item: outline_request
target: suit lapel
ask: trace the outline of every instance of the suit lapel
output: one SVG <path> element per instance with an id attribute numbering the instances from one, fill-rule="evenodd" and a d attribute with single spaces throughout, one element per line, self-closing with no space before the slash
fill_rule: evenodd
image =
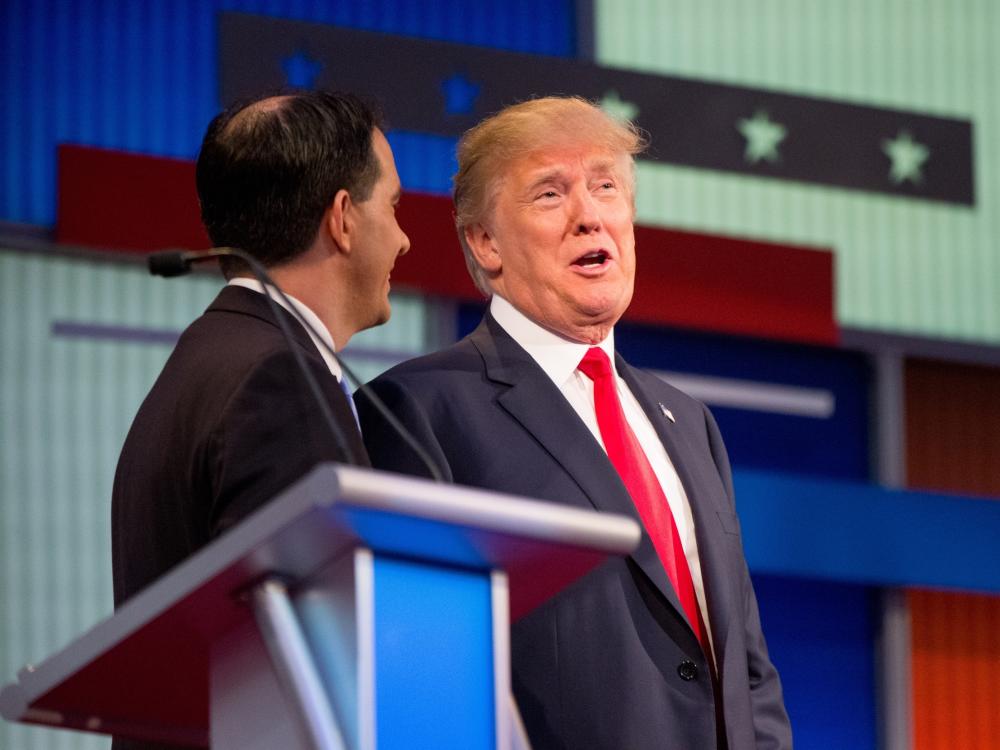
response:
<path id="1" fill-rule="evenodd" d="M 206 314 L 215 312 L 245 315 L 253 317 L 274 328 L 280 333 L 281 327 L 275 319 L 274 312 L 264 294 L 243 287 L 227 285 L 221 290 L 216 298 L 206 310 Z M 361 466 L 371 466 L 364 446 L 352 405 L 346 392 L 342 393 L 338 385 L 338 391 L 343 397 L 344 412 L 338 416 L 334 411 L 334 418 L 339 419 L 345 439 L 349 459 L 353 464 Z M 327 364 L 303 325 L 286 309 L 276 303 L 277 312 L 287 322 L 289 331 L 294 342 L 303 349 L 307 357 L 320 362 L 323 370 L 329 372 Z M 339 394 L 336 399 L 341 400 Z"/>
<path id="2" fill-rule="evenodd" d="M 487 376 L 493 382 L 509 386 L 498 397 L 498 403 L 531 434 L 575 482 L 597 510 L 628 516 L 642 524 L 632 499 L 606 454 L 552 381 L 523 348 L 518 345 L 487 312 L 483 322 L 470 337 L 483 357 Z M 644 528 L 640 544 L 631 557 L 683 618 L 678 597 Z"/>
<path id="3" fill-rule="evenodd" d="M 616 356 L 616 367 L 650 420 L 665 447 L 686 492 L 693 516 L 700 564 L 717 662 L 722 665 L 732 606 L 743 606 L 738 602 L 727 602 L 728 597 L 722 595 L 730 588 L 722 572 L 732 568 L 723 564 L 720 558 L 725 552 L 725 545 L 720 542 L 720 522 L 712 488 L 719 483 L 715 464 L 705 458 L 704 451 L 695 449 L 689 437 L 695 427 L 672 422 L 664 415 L 659 402 L 654 399 L 651 388 L 645 387 L 642 382 L 653 376 L 632 369 L 620 356 Z M 682 414 L 681 408 L 674 408 L 672 414 Z M 671 408 L 670 404 L 664 403 L 664 407 Z"/>
<path id="4" fill-rule="evenodd" d="M 205 312 L 227 312 L 252 316 L 280 330 L 269 303 L 262 293 L 238 286 L 225 286 Z M 318 349 L 301 323 L 289 312 L 275 302 L 279 312 L 288 323 L 293 338 L 311 355 L 319 355 Z"/>

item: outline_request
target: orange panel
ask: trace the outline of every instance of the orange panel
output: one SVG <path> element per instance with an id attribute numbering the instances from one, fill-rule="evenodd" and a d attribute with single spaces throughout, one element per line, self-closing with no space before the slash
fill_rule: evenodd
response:
<path id="1" fill-rule="evenodd" d="M 971 594 L 913 590 L 908 593 L 912 627 L 912 669 L 915 750 L 994 750 L 1000 743 L 1000 597 Z M 906 368 L 906 425 L 908 485 L 912 488 L 1000 497 L 1000 369 L 924 361 L 911 361 Z"/>
<path id="2" fill-rule="evenodd" d="M 980 595 L 912 590 L 908 594 L 912 623 L 912 669 L 914 712 L 914 750 L 993 750 L 1000 747 L 1000 598 Z"/>

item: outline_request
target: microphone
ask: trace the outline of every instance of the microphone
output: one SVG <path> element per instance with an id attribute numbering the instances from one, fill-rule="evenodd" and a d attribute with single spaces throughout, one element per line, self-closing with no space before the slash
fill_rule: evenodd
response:
<path id="1" fill-rule="evenodd" d="M 150 254 L 147 258 L 149 272 L 153 275 L 169 278 L 185 275 L 190 272 L 193 263 L 211 259 L 223 255 L 236 254 L 229 252 L 230 248 L 212 248 L 204 251 L 163 251 Z"/>
<path id="2" fill-rule="evenodd" d="M 339 365 L 344 373 L 366 396 L 390 425 L 419 458 L 435 481 L 444 482 L 441 471 L 426 450 L 374 392 L 350 369 L 333 348 L 290 301 L 284 292 L 272 279 L 264 266 L 255 258 L 239 248 L 227 247 L 216 247 L 201 251 L 162 251 L 150 254 L 147 261 L 150 274 L 170 278 L 190 273 L 192 264 L 223 256 L 235 256 L 244 262 L 261 284 L 266 299 L 286 341 L 332 435 L 345 456 L 351 455 L 346 437 L 330 411 L 328 403 L 322 394 L 312 372 L 308 367 L 299 347 L 295 345 L 287 322 L 271 294 L 272 289 L 280 297 L 286 308 Z"/>

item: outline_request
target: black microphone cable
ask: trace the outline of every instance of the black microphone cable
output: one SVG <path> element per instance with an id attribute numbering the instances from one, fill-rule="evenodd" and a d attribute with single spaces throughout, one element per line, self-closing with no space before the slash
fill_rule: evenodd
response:
<path id="1" fill-rule="evenodd" d="M 191 264 L 223 256 L 234 256 L 246 263 L 262 287 L 263 292 L 299 367 L 302 371 L 312 395 L 319 405 L 322 414 L 341 451 L 348 456 L 352 455 L 343 432 L 334 419 L 328 403 L 322 394 L 313 374 L 309 369 L 299 348 L 295 343 L 290 329 L 271 294 L 269 288 L 278 294 L 289 312 L 323 347 L 338 364 L 343 371 L 415 453 L 426 467 L 435 481 L 444 482 L 441 471 L 426 450 L 387 407 L 381 399 L 350 369 L 333 348 L 313 327 L 270 276 L 265 267 L 255 258 L 239 248 L 219 247 L 201 251 L 165 251 L 154 253 L 148 256 L 149 273 L 169 278 L 189 273 Z"/>

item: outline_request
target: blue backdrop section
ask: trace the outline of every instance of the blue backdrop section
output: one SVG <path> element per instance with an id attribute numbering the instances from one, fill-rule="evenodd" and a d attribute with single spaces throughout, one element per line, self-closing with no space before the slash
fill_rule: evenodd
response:
<path id="1" fill-rule="evenodd" d="M 0 221 L 49 225 L 55 218 L 55 145 L 64 142 L 183 158 L 195 157 L 205 126 L 217 110 L 217 14 L 221 11 L 240 11 L 540 54 L 568 56 L 576 52 L 574 1 L 570 0 L 476 0 L 355 0 L 347 3 L 322 0 L 137 0 L 125 3 L 117 0 L 4 0 L 0 5 L 0 101 L 5 102 L 0 119 Z M 427 157 L 401 155 L 410 172 L 420 177 L 410 187 L 426 190 L 445 190 L 452 160 L 441 161 L 439 140 L 408 136 L 405 147 Z"/>
<path id="2" fill-rule="evenodd" d="M 877 620 L 877 609 L 872 590 L 865 586 L 757 575 L 754 582 L 771 657 L 781 676 L 794 735 L 795 747 L 801 750 L 824 750 L 834 748 L 850 748 L 854 750 L 874 750 L 877 746 L 876 700 L 873 646 Z"/>
<path id="3" fill-rule="evenodd" d="M 723 433 L 732 463 L 746 466 L 861 480 L 869 479 L 868 404 L 869 368 L 863 355 L 830 349 L 727 336 L 713 335 L 635 325 L 616 326 L 616 346 L 630 363 L 640 367 L 827 390 L 834 394 L 835 412 L 827 419 L 745 410 L 710 405 Z"/>
<path id="4" fill-rule="evenodd" d="M 754 571 L 884 586 L 942 587 L 1000 594 L 1000 503 L 992 499 L 885 489 L 873 484 L 835 480 L 773 472 L 738 469 L 733 472 L 737 504 L 747 557 Z"/>
<path id="5" fill-rule="evenodd" d="M 399 131 L 390 131 L 387 136 L 393 151 L 400 178 L 405 190 L 431 193 L 446 194 L 450 192 L 452 175 L 457 171 L 456 151 L 457 139 L 448 137 Z"/>

